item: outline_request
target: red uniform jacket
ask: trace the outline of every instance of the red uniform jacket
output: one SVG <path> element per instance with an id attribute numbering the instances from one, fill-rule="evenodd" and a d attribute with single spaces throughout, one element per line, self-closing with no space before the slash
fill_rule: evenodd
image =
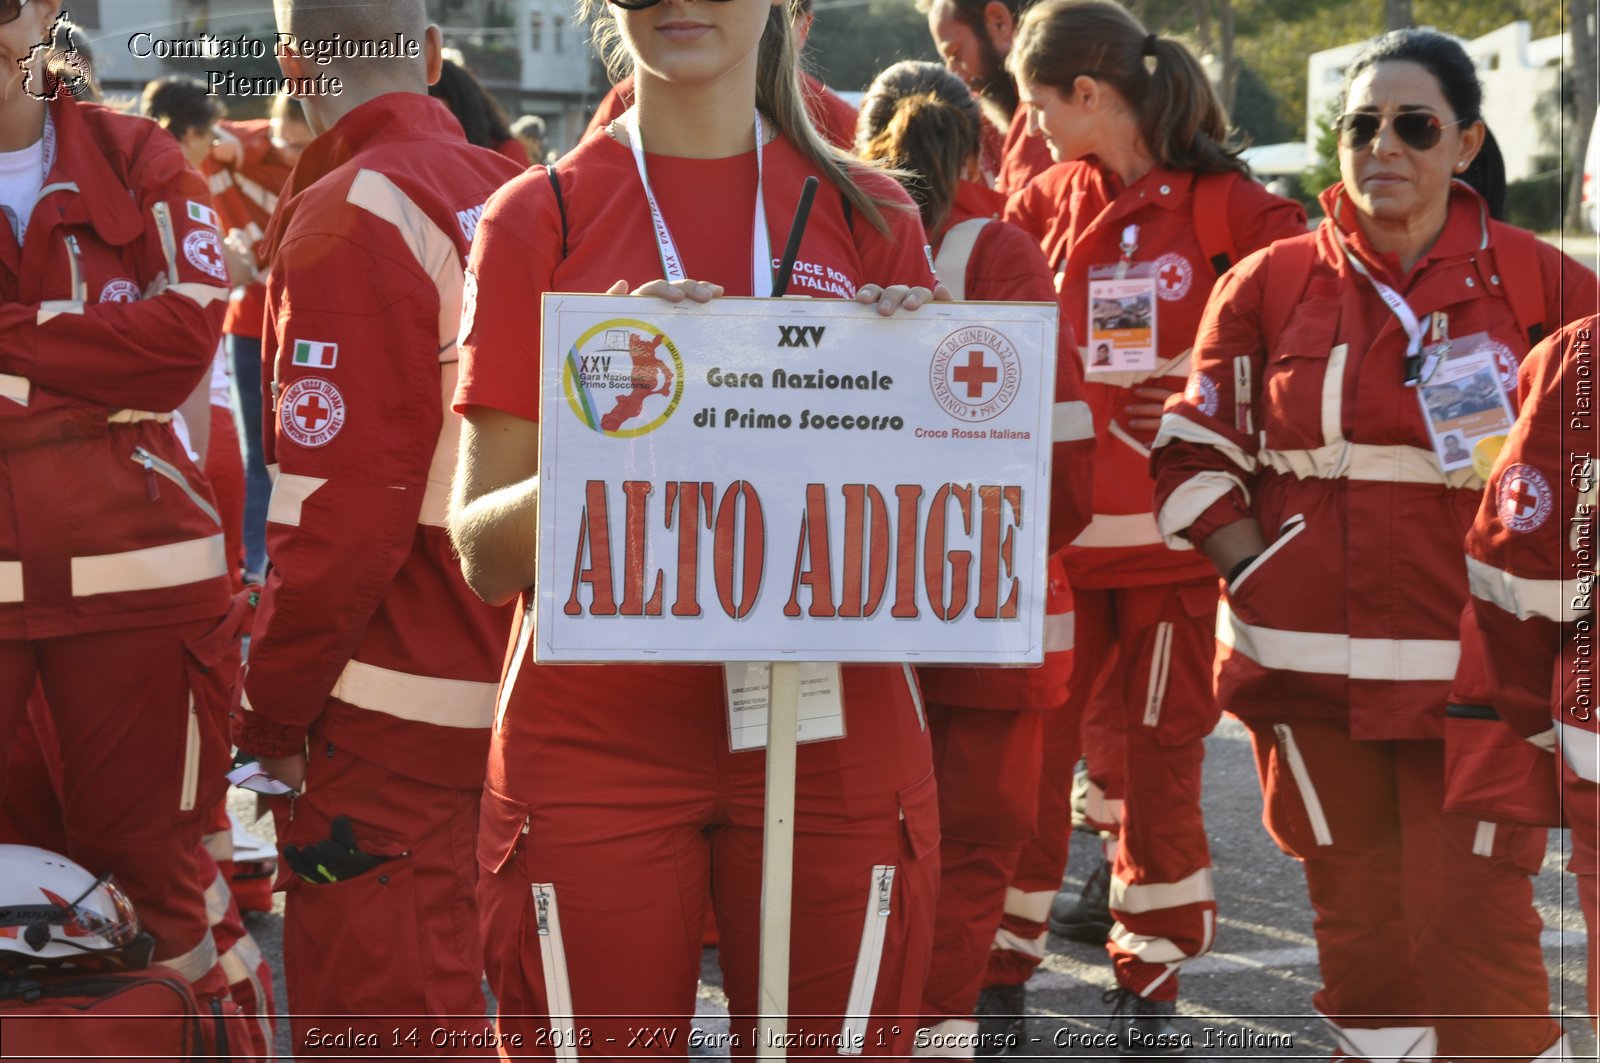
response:
<path id="1" fill-rule="evenodd" d="M 263 360 L 272 416 L 266 460 L 279 466 L 268 518 L 269 571 L 256 622 L 235 740 L 243 749 L 267 756 L 299 751 L 308 727 L 321 716 L 328 739 L 394 771 L 440 785 L 468 788 L 481 784 L 510 609 L 488 607 L 467 588 L 448 541 L 444 517 L 461 422 L 449 407 L 457 376 L 456 337 L 463 297 L 465 255 L 487 197 L 520 170 L 502 156 L 469 145 L 444 105 L 425 96 L 392 92 L 355 108 L 305 151 L 267 237 L 272 259 Z"/>
<path id="2" fill-rule="evenodd" d="M 1089 269 L 1118 262 L 1123 229 L 1131 223 L 1139 228 L 1133 263 L 1154 263 L 1157 271 L 1157 370 L 1149 374 L 1095 375 L 1084 384 L 1099 433 L 1093 521 L 1066 553 L 1067 572 L 1074 585 L 1089 588 L 1151 586 L 1204 578 L 1215 574 L 1208 560 L 1185 547 L 1169 550 L 1155 524 L 1147 445 L 1128 432 L 1126 408 L 1138 401 L 1132 390 L 1147 381 L 1179 389 L 1189 373 L 1190 349 L 1216 275 L 1195 231 L 1196 191 L 1200 181 L 1232 181 L 1225 200 L 1234 261 L 1280 238 L 1305 232 L 1305 214 L 1298 204 L 1272 195 L 1252 180 L 1155 168 L 1128 188 L 1095 162 L 1069 162 L 1049 169 L 1010 200 L 1005 216 L 1037 236 L 1054 271 L 1062 307 L 1080 338 L 1088 337 Z"/>
<path id="3" fill-rule="evenodd" d="M 1489 220 L 1481 198 L 1459 181 L 1452 190 L 1446 227 L 1426 256 L 1404 277 L 1394 256 L 1378 255 L 1364 240 L 1340 184 L 1322 194 L 1328 216 L 1316 233 L 1298 238 L 1315 244 L 1315 261 L 1271 350 L 1262 339 L 1270 272 L 1287 244 L 1256 254 L 1228 273 L 1213 295 L 1197 338 L 1189 389 L 1167 407 L 1153 462 L 1162 531 L 1174 541 L 1200 542 L 1219 526 L 1254 515 L 1271 545 L 1230 587 L 1218 619 L 1218 698 L 1224 708 L 1243 716 L 1347 718 L 1356 739 L 1439 738 L 1444 704 L 1457 668 L 1460 613 L 1468 594 L 1459 544 L 1479 505 L 1483 483 L 1470 468 L 1444 473 L 1435 457 L 1415 391 L 1404 384 L 1405 333 L 1369 282 L 1355 273 L 1335 237 L 1336 229 L 1373 275 L 1388 280 L 1420 317 L 1443 310 L 1453 337 L 1485 332 L 1501 347 L 1502 383 L 1515 387 L 1515 365 L 1528 346 L 1501 285 L 1497 243 L 1510 228 Z M 1563 322 L 1593 304 L 1594 275 L 1547 244 L 1538 245 L 1550 323 Z"/>
<path id="4" fill-rule="evenodd" d="M 220 238 L 204 182 L 185 162 L 177 143 L 152 122 L 63 97 L 48 106 L 55 155 L 20 249 L 8 225 L 0 224 L 0 499 L 0 638 L 42 638 L 219 616 L 228 606 L 228 570 L 220 522 L 207 483 L 172 432 L 170 414 L 209 372 L 220 331 L 227 290 Z"/>
<path id="5" fill-rule="evenodd" d="M 856 110 L 817 79 L 808 74 L 801 73 L 808 113 L 813 124 L 828 142 L 841 151 L 853 154 L 857 119 Z M 600 102 L 584 133 L 584 139 L 606 126 L 633 105 L 633 79 L 631 75 L 617 82 Z"/>
<path id="6" fill-rule="evenodd" d="M 1045 664 L 1039 669 L 927 667 L 917 669 L 925 694 L 933 702 L 979 708 L 1014 709 L 1051 707 L 1063 701 L 1072 666 L 1073 628 L 1072 595 L 1057 553 L 1080 532 L 1090 519 L 1095 440 L 1091 414 L 1083 396 L 1082 369 L 1071 324 L 1063 313 L 1059 320 L 1050 503 L 1050 572 L 1047 605 Z M 992 203 L 984 202 L 990 191 L 964 184 L 936 249 L 936 265 L 945 284 L 959 285 L 961 298 L 972 300 L 1049 302 L 1055 297 L 1048 268 L 1031 235 L 998 219 L 982 224 Z M 953 275 L 962 249 L 969 249 L 960 278 Z"/>
<path id="7" fill-rule="evenodd" d="M 225 233 L 241 229 L 257 252 L 258 266 L 264 270 L 267 263 L 262 253 L 265 231 L 276 208 L 280 192 L 293 168 L 272 145 L 269 120 L 220 121 L 222 131 L 240 140 L 239 157 L 228 166 L 208 158 L 201 168 L 206 177 Z M 227 334 L 260 338 L 265 305 L 265 287 L 259 280 L 239 286 L 231 293 L 224 329 Z"/>
<path id="8" fill-rule="evenodd" d="M 1481 692 L 1515 730 L 1528 738 L 1550 730 L 1554 719 L 1555 735 L 1576 775 L 1600 783 L 1600 724 L 1596 720 L 1594 634 L 1596 487 L 1600 480 L 1600 444 L 1593 399 L 1595 346 L 1600 317 L 1592 314 L 1539 344 L 1521 366 L 1521 413 L 1494 468 L 1466 541 L 1466 562 L 1471 598 L 1463 619 L 1463 639 L 1484 647 L 1480 661 L 1463 660 L 1456 693 L 1476 679 L 1488 680 Z M 1597 294 L 1591 287 L 1589 305 L 1595 307 Z"/>

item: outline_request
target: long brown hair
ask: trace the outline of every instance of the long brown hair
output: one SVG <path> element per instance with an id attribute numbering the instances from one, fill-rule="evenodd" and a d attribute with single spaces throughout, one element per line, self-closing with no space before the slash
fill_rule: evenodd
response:
<path id="1" fill-rule="evenodd" d="M 1179 41 L 1150 34 L 1126 9 L 1111 0 L 1042 0 L 1024 13 L 1006 63 L 1015 76 L 1070 96 L 1077 77 L 1086 75 L 1107 84 L 1135 109 L 1139 132 L 1146 149 L 1165 168 L 1201 173 L 1248 172 L 1248 167 L 1238 156 L 1244 144 L 1230 143 L 1226 115 L 1198 59 Z M 1153 65 L 1147 69 L 1145 58 L 1153 58 Z"/>
<path id="2" fill-rule="evenodd" d="M 757 108 L 772 119 L 780 133 L 788 139 L 804 159 L 819 169 L 843 194 L 852 208 L 883 235 L 889 235 L 884 210 L 899 209 L 896 203 L 874 199 L 853 180 L 852 173 L 864 169 L 864 165 L 830 146 L 815 129 L 804 102 L 792 38 L 792 22 L 799 0 L 788 0 L 783 4 L 772 7 L 758 47 L 756 97 Z M 607 0 L 579 0 L 580 19 L 590 26 L 591 38 L 614 81 L 630 69 L 632 60 Z"/>
<path id="3" fill-rule="evenodd" d="M 932 237 L 948 217 L 962 173 L 980 149 L 980 116 L 977 104 L 964 82 L 940 65 L 922 61 L 900 61 L 879 74 L 863 98 L 858 119 L 856 151 L 867 162 L 901 172 L 901 182 L 918 206 L 926 232 Z"/>

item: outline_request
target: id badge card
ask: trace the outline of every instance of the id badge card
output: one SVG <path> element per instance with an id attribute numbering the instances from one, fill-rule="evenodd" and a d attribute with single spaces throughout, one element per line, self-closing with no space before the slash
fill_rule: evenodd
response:
<path id="1" fill-rule="evenodd" d="M 1088 342 L 1085 369 L 1086 375 L 1132 372 L 1149 373 L 1157 369 L 1157 308 L 1156 277 L 1153 263 L 1142 263 L 1123 270 L 1117 266 L 1092 267 L 1089 272 Z"/>
<path id="2" fill-rule="evenodd" d="M 725 697 L 731 752 L 766 748 L 768 705 L 771 688 L 769 664 L 760 662 L 724 663 Z M 838 663 L 799 663 L 799 698 L 797 712 L 797 742 L 804 743 L 842 738 L 845 734 L 842 694 L 842 673 Z"/>
<path id="3" fill-rule="evenodd" d="M 1489 336 L 1482 332 L 1423 347 L 1424 378 L 1418 383 L 1418 398 L 1440 467 L 1445 473 L 1473 466 L 1473 450 L 1481 441 L 1508 434 L 1515 419 L 1500 378 Z"/>

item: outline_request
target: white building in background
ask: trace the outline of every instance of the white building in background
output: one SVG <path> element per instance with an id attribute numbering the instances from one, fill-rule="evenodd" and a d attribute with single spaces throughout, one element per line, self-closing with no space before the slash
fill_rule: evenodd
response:
<path id="1" fill-rule="evenodd" d="M 1516 181 L 1536 175 L 1539 156 L 1549 156 L 1559 151 L 1534 114 L 1537 103 L 1557 89 L 1568 38 L 1563 34 L 1532 41 L 1529 22 L 1517 21 L 1474 40 L 1460 40 L 1475 63 L 1484 89 L 1484 120 L 1494 134 L 1505 161 L 1507 180 Z M 1364 47 L 1363 41 L 1311 54 L 1308 60 L 1306 142 L 1309 154 L 1315 152 L 1322 119 L 1338 101 L 1346 69 Z"/>

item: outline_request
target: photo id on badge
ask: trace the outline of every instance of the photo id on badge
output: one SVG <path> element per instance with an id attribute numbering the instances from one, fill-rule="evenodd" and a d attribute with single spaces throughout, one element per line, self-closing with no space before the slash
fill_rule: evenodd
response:
<path id="1" fill-rule="evenodd" d="M 1157 368 L 1157 302 L 1155 270 L 1152 264 L 1144 263 L 1130 267 L 1104 266 L 1091 268 L 1089 275 L 1089 332 L 1085 370 L 1088 376 L 1118 372 L 1151 372 Z"/>
<path id="2" fill-rule="evenodd" d="M 762 662 L 738 662 L 723 664 L 730 747 L 733 752 L 765 748 L 767 743 L 768 700 L 770 693 L 770 665 Z M 845 735 L 842 701 L 842 675 L 839 663 L 799 663 L 799 699 L 797 715 L 797 742 L 804 743 L 840 738 Z"/>
<path id="3" fill-rule="evenodd" d="M 1423 350 L 1424 363 L 1432 373 L 1425 372 L 1417 388 L 1419 401 L 1441 469 L 1446 472 L 1472 467 L 1474 447 L 1482 440 L 1507 434 L 1515 419 L 1502 384 L 1489 336 L 1481 332 L 1447 341 L 1449 346 L 1441 352 L 1437 343 Z"/>

